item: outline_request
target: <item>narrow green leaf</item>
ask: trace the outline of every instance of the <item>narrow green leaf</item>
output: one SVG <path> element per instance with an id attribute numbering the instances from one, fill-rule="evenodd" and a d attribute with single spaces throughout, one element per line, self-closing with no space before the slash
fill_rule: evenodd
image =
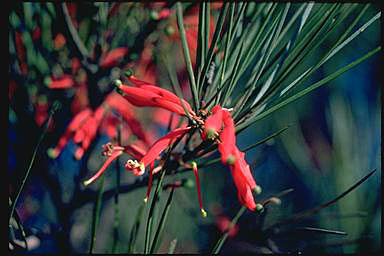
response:
<path id="1" fill-rule="evenodd" d="M 133 226 L 130 233 L 130 237 L 128 245 L 128 253 L 135 253 L 135 246 L 138 232 L 140 227 L 141 221 L 142 215 L 143 217 L 145 203 L 143 202 L 138 209 Z"/>
<path id="2" fill-rule="evenodd" d="M 251 45 L 247 48 L 246 49 L 244 55 L 244 59 L 240 64 L 242 65 L 239 67 L 240 73 L 239 71 L 239 76 L 245 72 L 248 67 L 250 63 L 254 58 L 263 44 L 263 43 L 269 34 L 273 27 L 270 21 L 273 16 L 275 11 L 277 7 L 277 3 L 271 3 L 270 7 L 268 11 L 267 16 L 261 27 L 258 30 L 255 36 L 255 37 L 248 39 L 251 40 Z M 239 77 L 235 78 L 235 82 L 236 84 L 239 78 Z M 273 20 L 272 23 L 274 22 Z"/>
<path id="3" fill-rule="evenodd" d="M 205 20 L 206 22 L 204 15 L 205 15 L 205 11 L 206 3 L 202 1 L 199 6 L 199 11 L 198 32 L 198 39 L 197 43 L 196 60 L 195 73 L 195 77 L 198 77 L 198 74 L 201 73 L 201 66 L 204 65 L 205 51 L 205 31 L 206 27 Z M 199 88 L 199 83 L 197 83 L 197 88 Z"/>
<path id="4" fill-rule="evenodd" d="M 154 216 L 154 212 L 156 205 L 156 204 L 160 197 L 162 184 L 166 171 L 168 167 L 168 161 L 171 153 L 178 144 L 183 138 L 185 134 L 184 135 L 177 139 L 172 145 L 169 149 L 165 157 L 165 162 L 163 167 L 160 171 L 160 177 L 157 184 L 151 204 L 147 220 L 145 239 L 144 249 L 144 253 L 148 253 L 150 248 L 149 249 L 151 242 L 152 228 Z"/>
<path id="5" fill-rule="evenodd" d="M 157 185 L 151 204 L 147 221 L 145 239 L 144 250 L 144 254 L 146 254 L 148 253 L 150 248 L 149 247 L 151 243 L 152 228 L 154 217 L 154 212 L 155 208 L 159 195 L 161 191 L 160 189 L 162 184 L 163 179 L 165 175 L 165 169 L 162 169 L 161 171 L 161 175 L 157 184 Z"/>
<path id="6" fill-rule="evenodd" d="M 241 151 L 245 152 L 253 148 L 262 144 L 275 137 L 276 137 L 288 129 L 291 125 L 288 125 L 275 132 L 263 139 L 253 144 L 248 146 L 244 149 Z"/>
<path id="7" fill-rule="evenodd" d="M 258 81 L 266 66 L 270 56 L 276 45 L 277 39 L 281 31 L 285 21 L 288 11 L 290 7 L 290 3 L 287 3 L 280 20 L 277 29 L 274 33 L 275 34 L 273 38 L 272 42 L 264 61 L 263 65 L 260 70 L 259 68 L 258 74 L 256 78 L 253 83 L 253 86 L 250 88 L 255 88 Z M 257 96 L 253 101 L 250 106 L 252 108 L 266 92 L 269 88 L 276 73 L 278 68 L 279 68 L 279 65 L 277 65 L 274 70 L 270 77 L 264 84 L 261 88 L 257 95 Z M 244 110 L 244 113 L 247 113 L 247 110 Z M 251 96 L 251 90 L 252 90 L 253 89 L 249 90 Z"/>
<path id="8" fill-rule="evenodd" d="M 211 16 L 210 3 L 208 2 L 204 2 L 205 4 L 205 12 L 204 16 L 205 22 L 205 26 L 204 33 L 205 31 L 204 40 L 204 54 L 203 56 L 204 62 L 207 57 L 207 55 L 209 47 L 209 43 L 210 39 L 213 40 L 210 37 L 210 32 Z M 202 64 L 201 69 L 203 66 Z"/>
<path id="9" fill-rule="evenodd" d="M 163 62 L 167 70 L 172 86 L 173 90 L 179 98 L 180 100 L 181 105 L 183 108 L 186 115 L 190 121 L 193 121 L 192 117 L 190 116 L 189 112 L 186 107 L 183 101 L 183 97 L 181 87 L 179 83 L 178 83 L 176 71 L 175 70 L 171 68 L 170 61 L 170 60 L 167 55 L 162 55 Z"/>
<path id="10" fill-rule="evenodd" d="M 116 253 L 118 251 L 119 233 L 120 217 L 119 215 L 120 211 L 119 206 L 120 174 L 120 163 L 119 159 L 120 158 L 116 159 L 116 183 L 114 201 L 114 211 L 113 238 L 112 253 Z M 117 141 L 120 146 L 122 143 L 121 139 L 122 121 L 122 116 L 120 115 L 119 117 L 120 121 L 119 125 L 117 127 Z"/>
<path id="11" fill-rule="evenodd" d="M 184 58 L 188 73 L 189 77 L 190 84 L 193 97 L 194 105 L 194 110 L 197 111 L 200 107 L 200 101 L 199 101 L 197 89 L 191 61 L 188 44 L 186 38 L 186 33 L 184 28 L 183 19 L 183 13 L 182 6 L 180 2 L 177 2 L 177 9 L 176 13 L 177 17 L 177 23 L 181 38 L 183 51 L 184 55 Z"/>
<path id="12" fill-rule="evenodd" d="M 325 229 L 310 227 L 298 227 L 294 229 L 300 231 L 308 231 L 322 233 L 328 234 L 343 235 L 347 235 L 347 233 L 342 231 L 338 231 Z"/>
<path id="13" fill-rule="evenodd" d="M 309 86 L 305 89 L 275 105 L 266 111 L 259 115 L 252 117 L 242 124 L 236 127 L 236 131 L 239 133 L 256 121 L 260 120 L 268 115 L 290 103 L 303 96 L 307 94 L 336 78 L 350 69 L 359 64 L 381 50 L 380 45 L 355 61 L 331 74 L 319 81 Z"/>
<path id="14" fill-rule="evenodd" d="M 242 152 L 246 152 L 262 144 L 275 137 L 276 137 L 288 129 L 291 125 L 288 125 L 275 132 L 259 141 L 243 149 L 241 149 Z M 221 158 L 220 157 L 215 159 L 214 159 L 204 162 L 199 163 L 200 168 L 204 168 L 214 164 L 220 162 Z M 204 152 L 200 157 L 213 150 L 211 148 L 211 150 Z M 185 170 L 181 170 L 180 172 L 187 170 L 188 169 L 183 169 Z"/>
<path id="15" fill-rule="evenodd" d="M 337 44 L 337 47 L 331 51 L 328 55 L 324 60 L 320 62 L 319 67 L 331 58 L 339 51 L 355 38 L 361 33 L 375 21 L 379 19 L 381 16 L 381 12 L 379 12 L 366 23 L 355 32 L 343 42 L 341 44 Z M 366 6 L 366 10 L 368 7 L 369 6 Z M 357 21 L 359 19 L 356 19 L 356 23 Z M 361 16 L 363 13 L 362 11 Z M 349 27 L 352 28 L 352 26 Z"/>
<path id="16" fill-rule="evenodd" d="M 339 12 L 339 17 L 330 27 L 325 33 L 319 40 L 314 40 L 314 45 L 308 45 L 306 53 L 302 54 L 301 57 L 298 56 L 295 63 L 292 64 L 296 69 L 301 67 L 298 66 L 303 59 L 307 55 L 319 46 L 327 36 L 328 37 L 330 33 L 332 33 L 345 18 L 350 13 L 351 13 L 355 6 L 348 6 L 345 8 L 343 8 L 343 11 Z M 308 77 L 320 66 L 314 66 L 316 67 L 311 67 L 304 72 L 297 78 L 281 91 L 280 96 L 282 95 L 293 87 L 304 81 Z M 287 77 L 292 76 L 292 72 L 286 72 L 286 76 L 284 79 L 280 79 L 280 82 L 275 82 L 271 87 L 269 91 L 264 95 L 262 100 L 261 100 L 260 104 L 265 103 L 273 97 L 277 97 L 273 94 L 277 89 L 279 85 L 287 79 Z M 337 44 L 332 48 L 330 50 L 325 56 L 322 60 L 327 56 L 332 49 L 342 40 L 346 34 L 345 34 L 340 37 Z M 296 38 L 296 34 L 289 44 L 290 49 L 295 42 Z M 337 13 L 332 14 L 337 16 Z M 279 79 L 276 80 L 279 81 Z"/>
<path id="17" fill-rule="evenodd" d="M 283 13 L 281 11 L 274 20 L 271 26 L 271 30 L 269 34 L 265 38 L 265 43 L 264 41 L 259 45 L 263 45 L 263 47 L 260 54 L 259 59 L 254 69 L 253 74 L 250 80 L 252 85 L 246 90 L 244 94 L 239 96 L 240 99 L 234 101 L 238 103 L 237 104 L 234 111 L 232 115 L 235 119 L 245 107 L 248 100 L 252 93 L 255 89 L 259 78 L 261 74 L 261 72 L 265 66 L 268 60 L 273 49 L 273 44 L 276 39 L 278 34 L 276 33 L 278 29 L 279 25 L 280 18 Z"/>
<path id="18" fill-rule="evenodd" d="M 89 255 L 93 253 L 94 246 L 96 242 L 96 234 L 100 216 L 102 200 L 102 197 L 104 189 L 104 185 L 105 175 L 102 175 L 101 179 L 100 180 L 100 186 L 98 191 L 97 198 L 94 208 L 92 221 L 91 238 L 91 242 L 89 251 Z"/>
<path id="19" fill-rule="evenodd" d="M 226 63 L 227 63 L 230 40 L 232 35 L 232 29 L 233 23 L 234 11 L 235 3 L 231 3 L 229 12 L 230 12 L 228 29 L 227 31 L 226 38 L 226 42 L 224 51 L 223 62 L 221 71 L 220 82 L 218 87 L 217 88 L 219 91 L 222 86 L 223 86 L 224 76 L 226 69 Z M 216 98 L 216 104 L 220 102 L 221 92 L 218 92 L 218 94 Z"/>
<path id="20" fill-rule="evenodd" d="M 226 106 L 226 102 L 230 101 L 229 100 L 229 97 L 231 94 L 235 86 L 234 82 L 233 81 L 236 75 L 236 73 L 238 70 L 239 65 L 243 51 L 244 47 L 244 40 L 241 44 L 240 52 L 238 53 L 235 65 L 233 71 L 232 69 L 232 73 L 231 80 L 230 81 L 226 83 L 220 88 L 218 90 L 207 102 L 206 104 L 208 109 L 211 107 L 211 103 L 213 103 L 213 100 L 217 97 L 218 93 L 225 89 L 226 88 L 228 88 L 225 94 L 224 94 L 222 106 Z"/>
<path id="21" fill-rule="evenodd" d="M 224 8 L 222 8 L 220 13 L 213 37 L 210 48 L 209 47 L 207 59 L 205 60 L 203 69 L 202 70 L 201 75 L 198 79 L 198 83 L 200 84 L 199 88 L 201 88 L 202 92 L 198 92 L 200 96 L 201 94 L 203 99 L 205 97 L 206 87 L 207 83 L 204 83 L 205 78 L 214 53 L 214 49 L 215 49 L 218 42 L 218 40 L 222 30 L 225 18 L 229 5 L 230 4 L 226 2 L 225 4 L 224 2 Z"/>
<path id="22" fill-rule="evenodd" d="M 277 78 L 274 84 L 274 88 L 283 81 L 285 81 L 288 75 L 290 75 L 297 66 L 310 52 L 318 47 L 326 37 L 321 33 L 326 30 L 330 31 L 329 26 L 331 26 L 333 17 L 336 15 L 337 9 L 337 4 L 331 8 L 332 9 L 327 10 L 326 14 L 320 19 L 302 39 L 297 39 L 298 44 L 295 45 L 288 55 L 286 59 L 283 64 L 281 72 Z"/>
<path id="23" fill-rule="evenodd" d="M 172 201 L 174 192 L 174 188 L 173 186 L 169 195 L 165 206 L 159 222 L 158 227 L 156 231 L 154 239 L 151 246 L 150 253 L 153 254 L 158 248 L 161 242 L 162 235 L 164 227 Z"/>
<path id="24" fill-rule="evenodd" d="M 373 175 L 376 170 L 376 169 L 369 173 L 337 197 L 331 200 L 316 207 L 293 215 L 287 218 L 272 225 L 269 228 L 265 229 L 266 233 L 271 231 L 273 228 L 286 224 L 295 222 L 299 220 L 310 216 L 327 207 L 335 203 L 344 197 L 351 192 L 356 188 L 366 181 L 369 177 Z"/>

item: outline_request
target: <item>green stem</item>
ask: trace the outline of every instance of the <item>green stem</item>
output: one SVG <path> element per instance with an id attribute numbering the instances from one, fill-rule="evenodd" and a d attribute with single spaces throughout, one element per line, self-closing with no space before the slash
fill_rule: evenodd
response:
<path id="1" fill-rule="evenodd" d="M 97 227 L 99 223 L 99 218 L 101 209 L 102 197 L 103 192 L 104 188 L 104 182 L 105 176 L 104 174 L 101 178 L 100 182 L 101 182 L 97 197 L 96 203 L 94 209 L 93 219 L 92 224 L 91 239 L 91 243 L 89 251 L 89 255 L 93 253 L 93 249 L 96 241 L 96 235 Z"/>
<path id="2" fill-rule="evenodd" d="M 22 183 L 11 206 L 11 210 L 9 218 L 9 222 L 10 221 L 14 213 L 18 200 L 25 185 L 26 181 L 29 176 L 32 167 L 39 147 L 44 137 L 47 132 L 49 125 L 52 119 L 54 114 L 61 106 L 59 102 L 54 102 L 48 118 L 46 122 L 43 127 L 44 127 L 43 132 L 40 137 L 36 146 L 33 153 L 32 158 L 29 165 L 25 175 L 22 181 Z"/>
<path id="3" fill-rule="evenodd" d="M 222 247 L 228 236 L 229 231 L 235 226 L 239 218 L 240 218 L 247 208 L 244 206 L 243 205 L 236 215 L 232 220 L 227 230 L 226 231 L 218 241 L 212 251 L 212 254 L 218 254 L 220 251 Z"/>
<path id="4" fill-rule="evenodd" d="M 119 237 L 119 228 L 118 230 L 120 220 L 119 213 L 119 200 L 120 180 L 120 166 L 119 159 L 116 159 L 116 184 L 114 200 L 114 224 L 113 228 L 114 228 L 113 232 L 114 236 L 112 249 L 112 253 L 116 253 Z M 120 146 L 121 144 L 121 134 L 122 122 L 122 118 L 120 115 L 120 123 L 117 128 L 117 141 Z"/>
<path id="5" fill-rule="evenodd" d="M 167 218 L 169 212 L 173 197 L 174 191 L 175 188 L 173 186 L 169 195 L 165 206 L 163 212 L 157 229 L 155 235 L 150 251 L 151 254 L 153 254 L 155 250 L 156 249 L 157 249 L 160 243 L 162 231 L 163 231 L 165 222 Z"/>

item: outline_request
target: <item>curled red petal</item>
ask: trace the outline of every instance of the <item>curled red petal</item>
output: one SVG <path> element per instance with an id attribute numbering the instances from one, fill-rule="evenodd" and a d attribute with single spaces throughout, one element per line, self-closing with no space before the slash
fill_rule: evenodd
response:
<path id="1" fill-rule="evenodd" d="M 157 98 L 153 98 L 153 100 L 157 106 L 168 110 L 172 112 L 176 113 L 180 115 L 185 115 L 185 112 L 182 106 L 166 99 L 159 97 L 155 97 Z"/>
<path id="2" fill-rule="evenodd" d="M 172 131 L 155 142 L 148 151 L 146 155 L 139 162 L 144 164 L 144 166 L 145 166 L 154 161 L 160 154 L 160 153 L 176 140 L 178 138 L 189 131 L 192 127 L 188 127 L 184 128 L 179 128 Z"/>
<path id="3" fill-rule="evenodd" d="M 123 153 L 121 152 L 123 151 L 115 151 L 105 162 L 98 172 L 92 177 L 83 183 L 87 186 L 96 180 L 97 178 L 101 176 L 106 169 L 111 163 L 114 160 Z"/>
<path id="4" fill-rule="evenodd" d="M 131 144 L 124 147 L 124 152 L 128 154 L 137 159 L 139 159 L 143 158 L 146 153 L 146 150 L 139 146 L 140 145 L 135 144 Z"/>

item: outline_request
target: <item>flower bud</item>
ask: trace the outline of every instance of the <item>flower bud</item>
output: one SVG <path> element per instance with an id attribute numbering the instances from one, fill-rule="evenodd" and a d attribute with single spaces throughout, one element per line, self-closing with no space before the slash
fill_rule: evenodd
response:
<path id="1" fill-rule="evenodd" d="M 255 210 L 261 212 L 265 209 L 264 208 L 263 205 L 258 203 L 257 205 L 256 203 L 256 207 Z"/>
<path id="2" fill-rule="evenodd" d="M 256 194 L 260 194 L 262 192 L 262 188 L 258 185 L 255 185 L 257 186 L 253 189 Z"/>

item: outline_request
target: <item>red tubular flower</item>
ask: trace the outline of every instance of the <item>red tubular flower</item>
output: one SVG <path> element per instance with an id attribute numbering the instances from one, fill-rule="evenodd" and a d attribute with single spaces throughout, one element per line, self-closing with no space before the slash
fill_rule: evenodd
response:
<path id="1" fill-rule="evenodd" d="M 212 110 L 212 115 L 207 118 L 204 125 L 204 131 L 207 135 L 207 137 L 214 137 L 221 128 L 221 125 L 224 124 L 224 127 L 219 136 L 221 141 L 218 145 L 218 149 L 221 155 L 222 164 L 228 164 L 230 168 L 233 179 L 238 192 L 238 200 L 250 210 L 255 210 L 257 207 L 252 194 L 252 189 L 257 193 L 261 193 L 261 188 L 256 183 L 251 173 L 250 168 L 245 159 L 245 154 L 238 149 L 236 145 L 235 128 L 233 120 L 229 111 L 218 106 L 215 106 Z M 204 132 L 202 136 L 204 140 Z"/>
<path id="2" fill-rule="evenodd" d="M 231 166 L 230 168 L 233 179 L 238 191 L 238 198 L 241 204 L 245 205 L 250 210 L 254 211 L 256 207 L 256 204 L 253 197 L 251 188 L 247 183 L 247 181 L 241 173 L 241 169 L 234 167 Z"/>
<path id="3" fill-rule="evenodd" d="M 82 124 L 86 121 L 86 119 L 92 115 L 92 110 L 89 108 L 87 108 L 82 111 L 76 115 L 70 123 L 64 134 L 59 140 L 59 141 L 57 145 L 54 149 L 49 149 L 48 151 L 48 155 L 53 158 L 55 158 L 60 154 L 62 150 L 68 142 L 73 132 L 80 128 Z"/>
<path id="4" fill-rule="evenodd" d="M 160 107 L 176 113 L 180 115 L 185 115 L 184 109 L 180 103 L 179 97 L 178 99 L 178 103 L 176 103 L 174 97 L 178 97 L 177 96 L 168 91 L 165 93 L 163 92 L 167 90 L 161 91 L 162 93 L 158 94 L 147 88 L 137 87 L 132 87 L 125 85 L 117 83 L 117 85 L 122 92 L 125 94 L 122 96 L 132 104 L 136 106 L 141 106 Z M 196 114 L 194 112 L 190 112 L 191 116 Z M 186 105 L 187 109 L 191 106 Z"/>
<path id="5" fill-rule="evenodd" d="M 234 151 L 236 147 L 236 143 L 235 130 L 234 123 L 229 112 L 226 110 L 223 111 L 223 116 L 224 128 L 220 135 L 221 144 L 219 142 L 218 149 L 221 155 L 221 159 L 223 164 L 229 164 L 234 163 L 235 160 Z"/>
<path id="6" fill-rule="evenodd" d="M 132 75 L 128 77 L 128 80 L 135 85 L 135 86 L 152 92 L 167 100 L 175 103 L 181 106 L 182 102 L 190 114 L 195 115 L 189 103 L 183 99 L 182 98 L 180 103 L 180 98 L 173 93 L 165 89 L 155 85 L 148 83 L 144 81 L 139 80 L 134 76 Z"/>
<path id="7" fill-rule="evenodd" d="M 102 175 L 107 168 L 112 162 L 114 160 L 118 157 L 124 152 L 130 154 L 130 155 L 135 157 L 136 156 L 143 157 L 145 154 L 145 150 L 139 147 L 138 145 L 132 144 L 124 147 L 115 145 L 111 144 L 113 143 L 108 143 L 104 145 L 103 146 L 103 150 L 102 154 L 105 156 L 108 156 L 108 158 L 96 174 L 86 181 L 83 182 L 86 186 L 92 183 L 98 178 Z M 153 172 L 153 167 L 151 164 L 151 172 Z M 150 181 L 150 185 L 151 183 L 153 181 Z"/>
<path id="8" fill-rule="evenodd" d="M 156 104 L 158 106 L 163 108 L 180 115 L 185 115 L 185 112 L 182 106 L 166 99 L 165 98 L 157 97 L 155 98 L 153 98 L 153 100 Z"/>
<path id="9" fill-rule="evenodd" d="M 133 105 L 141 107 L 149 106 L 154 107 L 158 106 L 154 103 L 153 98 L 159 97 L 158 95 L 154 93 L 140 88 L 128 86 L 126 85 L 118 85 L 118 88 L 124 93 L 123 97 L 129 102 Z"/>
<path id="10" fill-rule="evenodd" d="M 120 95 L 116 93 L 113 93 L 109 95 L 105 101 L 106 104 L 114 109 L 119 112 L 119 113 L 122 117 L 127 123 L 133 134 L 146 143 L 150 143 L 145 132 L 141 124 L 136 118 L 133 111 L 132 110 L 132 105 L 128 102 Z"/>
<path id="11" fill-rule="evenodd" d="M 147 153 L 143 156 L 139 162 L 136 160 L 128 160 L 125 166 L 126 170 L 133 171 L 134 175 L 139 176 L 143 175 L 145 171 L 146 166 L 151 163 L 155 161 L 162 151 L 164 150 L 178 138 L 189 131 L 192 127 L 188 127 L 184 128 L 179 128 L 172 131 L 155 142 L 151 147 Z"/>
<path id="12" fill-rule="evenodd" d="M 109 156 L 108 157 L 108 158 L 104 163 L 98 172 L 93 176 L 89 179 L 83 182 L 84 185 L 86 186 L 92 183 L 99 177 L 100 177 L 107 168 L 112 162 L 114 160 L 123 153 L 124 148 L 119 146 L 111 146 L 113 145 L 109 143 L 103 146 L 104 150 L 103 155 Z"/>
<path id="13" fill-rule="evenodd" d="M 207 118 L 204 125 L 203 139 L 208 138 L 208 139 L 212 139 L 219 134 L 219 132 L 221 129 L 223 121 L 223 112 L 222 107 L 218 105 L 212 108 L 212 115 Z"/>
<path id="14" fill-rule="evenodd" d="M 100 123 L 105 113 L 105 109 L 102 105 L 96 109 L 96 110 L 93 114 L 93 115 L 88 118 L 82 126 L 76 133 L 74 137 L 74 141 L 77 143 L 81 143 L 81 147 L 76 150 L 75 154 L 75 158 L 79 160 L 80 159 L 81 159 L 84 154 L 84 153 L 89 147 L 92 141 L 95 137 Z"/>
<path id="15" fill-rule="evenodd" d="M 50 78 L 50 81 L 49 81 L 47 86 L 52 89 L 62 89 L 71 88 L 74 84 L 74 82 L 71 75 L 63 75 L 63 76 L 57 79 L 53 78 Z"/>
<path id="16" fill-rule="evenodd" d="M 100 66 L 104 68 L 106 68 L 114 66 L 128 53 L 128 49 L 124 47 L 120 47 L 112 50 L 104 55 L 101 59 L 99 63 Z"/>
<path id="17" fill-rule="evenodd" d="M 128 154 L 135 158 L 141 159 L 142 158 L 143 158 L 146 153 L 146 150 L 145 150 L 137 145 L 138 144 L 131 144 L 126 146 L 124 151 Z"/>
<path id="18" fill-rule="evenodd" d="M 197 166 L 196 162 L 192 162 L 192 167 L 196 180 L 197 187 L 198 193 L 198 197 L 200 209 L 201 213 L 203 217 L 206 217 L 207 215 L 206 211 L 203 209 L 202 205 L 201 192 L 199 179 Z"/>

